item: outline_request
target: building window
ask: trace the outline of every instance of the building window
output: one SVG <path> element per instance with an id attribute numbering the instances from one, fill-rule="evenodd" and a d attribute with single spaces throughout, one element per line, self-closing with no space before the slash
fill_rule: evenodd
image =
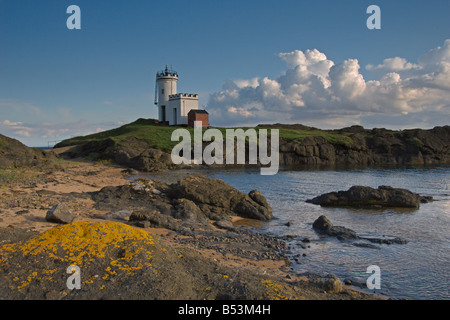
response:
<path id="1" fill-rule="evenodd" d="M 161 89 L 161 94 L 164 94 L 164 89 Z"/>

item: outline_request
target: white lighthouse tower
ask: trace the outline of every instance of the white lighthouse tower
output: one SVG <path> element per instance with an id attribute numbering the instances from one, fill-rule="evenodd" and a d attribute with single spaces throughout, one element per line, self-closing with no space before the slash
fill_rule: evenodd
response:
<path id="1" fill-rule="evenodd" d="M 167 64 L 165 70 L 156 73 L 155 98 L 155 103 L 158 107 L 159 121 L 162 122 L 166 122 L 173 117 L 171 114 L 169 106 L 169 96 L 177 93 L 177 88 L 178 74 L 173 71 L 169 71 Z"/>
<path id="2" fill-rule="evenodd" d="M 188 115 L 189 111 L 198 109 L 198 94 L 177 93 L 177 87 L 178 75 L 175 71 L 169 70 L 167 64 L 164 70 L 156 73 L 155 98 L 155 103 L 158 107 L 158 119 L 160 122 L 167 123 L 170 125 L 188 125 Z"/>

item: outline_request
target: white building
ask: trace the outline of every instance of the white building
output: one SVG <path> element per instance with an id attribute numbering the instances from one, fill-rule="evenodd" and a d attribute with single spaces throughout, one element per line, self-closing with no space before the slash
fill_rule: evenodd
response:
<path id="1" fill-rule="evenodd" d="M 158 108 L 158 120 L 161 122 L 166 122 L 170 125 L 188 125 L 188 115 L 189 111 L 198 109 L 198 94 L 177 93 L 177 87 L 178 75 L 175 71 L 170 71 L 167 66 L 164 71 L 157 72 L 156 76 L 155 95 L 155 104 Z"/>

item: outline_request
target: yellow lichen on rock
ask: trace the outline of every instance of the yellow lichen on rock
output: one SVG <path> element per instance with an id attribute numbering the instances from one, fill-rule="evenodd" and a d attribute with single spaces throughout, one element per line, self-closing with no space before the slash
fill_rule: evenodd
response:
<path id="1" fill-rule="evenodd" d="M 26 241 L 0 246 L 0 268 L 18 268 L 8 264 L 8 258 L 13 255 L 29 259 L 35 256 L 44 261 L 48 259 L 59 262 L 64 266 L 75 265 L 81 268 L 85 268 L 95 261 L 110 261 L 106 271 L 106 275 L 116 275 L 119 270 L 131 274 L 149 265 L 154 251 L 154 239 L 145 231 L 119 222 L 102 222 L 98 223 L 80 222 L 75 222 L 70 224 L 55 227 Z M 36 270 L 30 270 L 14 273 L 13 277 L 18 284 L 17 289 L 21 289 L 27 286 L 34 279 L 45 276 L 44 280 L 50 280 L 52 275 L 56 270 L 55 268 L 49 269 L 42 269 Z"/>
<path id="2" fill-rule="evenodd" d="M 283 286 L 282 285 L 277 283 L 270 280 L 261 280 L 261 283 L 265 285 L 266 287 L 266 292 L 265 290 L 266 297 L 270 300 L 287 300 L 289 299 L 285 294 L 283 290 Z"/>
<path id="3" fill-rule="evenodd" d="M 65 261 L 78 266 L 88 263 L 97 257 L 105 257 L 107 250 L 113 246 L 117 248 L 121 248 L 124 242 L 130 242 L 143 241 L 147 244 L 153 245 L 153 239 L 144 231 L 121 223 L 111 222 L 94 223 L 82 222 L 76 222 L 69 224 L 53 228 L 23 243 L 11 244 L 9 248 L 4 248 L 9 251 L 21 251 L 24 256 L 37 255 L 42 253 L 47 254 L 51 257 Z M 131 248 L 125 246 L 126 254 L 125 259 L 131 259 L 134 252 Z M 63 252 L 59 253 L 61 249 Z"/>

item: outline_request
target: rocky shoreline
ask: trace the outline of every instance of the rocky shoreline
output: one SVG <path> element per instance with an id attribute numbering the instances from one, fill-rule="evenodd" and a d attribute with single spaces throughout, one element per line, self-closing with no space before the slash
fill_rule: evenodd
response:
<path id="1" fill-rule="evenodd" d="M 322 137 L 307 137 L 301 142 L 288 142 L 280 144 L 280 165 L 288 167 L 323 165 L 364 165 L 380 165 L 427 164 L 450 163 L 450 126 L 438 127 L 429 130 L 417 129 L 398 131 L 383 129 L 365 129 L 359 125 L 346 128 L 329 131 L 344 135 L 351 139 L 351 143 L 345 144 L 332 143 L 328 142 Z"/>
<path id="2" fill-rule="evenodd" d="M 240 221 L 267 221 L 273 219 L 272 209 L 264 196 L 256 189 L 244 194 L 221 180 L 208 178 L 202 174 L 177 176 L 179 167 L 173 167 L 164 152 L 150 148 L 141 139 L 131 138 L 118 143 L 107 140 L 45 152 L 25 147 L 17 141 L 7 140 L 2 146 L 0 210 L 0 299 L 279 299 L 377 299 L 384 298 L 362 292 L 330 274 L 324 277 L 311 274 L 297 274 L 289 267 L 300 257 L 292 256 L 289 249 L 290 240 L 257 232 L 254 228 L 243 226 Z M 354 205 L 368 207 L 397 206 L 415 208 L 421 203 L 432 200 L 402 189 L 383 186 L 376 189 L 355 185 L 348 190 L 321 195 L 308 201 L 323 206 L 345 206 Z M 359 234 L 343 226 L 335 226 L 324 216 L 319 218 L 311 225 L 316 232 L 362 247 L 376 248 L 375 244 L 404 244 L 407 240 L 394 237 L 375 237 Z M 80 264 L 84 281 L 82 290 L 71 290 L 66 287 L 67 274 L 66 269 L 73 262 Z M 313 147 L 309 152 L 306 146 L 317 138 L 306 138 L 300 144 L 304 146 L 306 154 L 295 146 L 296 159 L 313 159 L 317 150 L 322 157 L 324 149 Z M 139 173 L 136 169 L 161 173 L 165 178 L 178 177 L 170 183 L 155 179 L 139 178 L 129 180 L 129 175 Z M 27 157 L 30 161 L 18 161 L 17 155 Z M 63 160 L 60 154 L 71 157 L 73 161 Z M 306 249 L 310 239 L 301 239 Z M 92 153 L 97 153 L 96 161 L 92 161 Z M 87 250 L 87 246 L 99 249 L 92 251 Z"/>
<path id="3" fill-rule="evenodd" d="M 312 299 L 316 300 L 343 299 L 380 299 L 380 297 L 362 292 L 331 276 L 323 278 L 307 277 L 291 272 L 287 245 L 283 239 L 259 233 L 252 228 L 236 224 L 237 220 L 266 220 L 272 218 L 271 208 L 257 189 L 245 195 L 220 180 L 210 179 L 200 175 L 179 179 L 170 184 L 155 180 L 144 179 L 128 180 L 129 170 L 116 166 L 82 160 L 68 161 L 59 159 L 40 168 L 24 166 L 20 168 L 2 169 L 2 187 L 0 195 L 0 299 L 189 299 L 193 300 L 212 299 Z M 79 266 L 82 274 L 80 291 L 66 286 L 69 275 L 66 269 L 71 265 Z"/>

